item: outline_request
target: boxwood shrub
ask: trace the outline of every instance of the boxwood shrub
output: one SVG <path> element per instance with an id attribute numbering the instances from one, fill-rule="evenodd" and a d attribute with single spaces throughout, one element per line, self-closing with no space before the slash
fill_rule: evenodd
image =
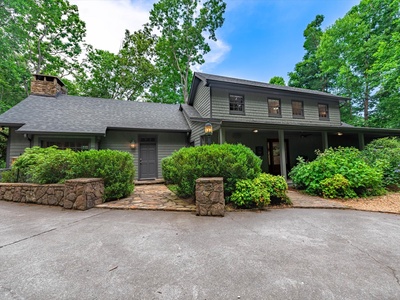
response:
<path id="1" fill-rule="evenodd" d="M 235 189 L 236 182 L 241 179 L 252 179 L 258 176 L 261 172 L 261 159 L 254 154 L 252 150 L 240 144 L 215 144 L 196 147 L 184 148 L 174 152 L 171 156 L 163 159 L 162 164 L 163 177 L 169 183 L 177 184 L 177 192 L 179 196 L 186 197 L 194 196 L 195 190 L 195 180 L 201 177 L 224 177 L 224 184 L 225 196 L 230 196 Z"/>
<path id="2" fill-rule="evenodd" d="M 81 178 L 103 178 L 104 182 L 105 192 L 104 196 L 105 200 L 111 200 L 121 198 L 130 195 L 134 187 L 133 183 L 135 172 L 132 156 L 126 152 L 111 150 L 93 150 L 78 152 L 74 152 L 70 150 L 59 150 L 56 146 L 47 148 L 33 147 L 26 150 L 16 161 L 13 165 L 11 170 L 2 173 L 2 182 L 23 182 L 44 184 L 57 183 L 63 183 L 66 179 Z"/>

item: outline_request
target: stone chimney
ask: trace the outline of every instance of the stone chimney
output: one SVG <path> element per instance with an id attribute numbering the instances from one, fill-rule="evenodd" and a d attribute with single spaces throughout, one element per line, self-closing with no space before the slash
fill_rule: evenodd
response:
<path id="1" fill-rule="evenodd" d="M 47 96 L 52 97 L 56 97 L 61 94 L 67 94 L 67 89 L 64 84 L 58 77 L 54 76 L 46 75 L 34 74 L 31 83 L 31 94 L 34 95 Z"/>

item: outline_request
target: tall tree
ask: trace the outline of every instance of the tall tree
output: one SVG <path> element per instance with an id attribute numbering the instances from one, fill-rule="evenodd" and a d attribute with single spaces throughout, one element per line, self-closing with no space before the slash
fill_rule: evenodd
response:
<path id="1" fill-rule="evenodd" d="M 105 50 L 94 49 L 92 46 L 88 46 L 86 58 L 83 63 L 76 79 L 80 95 L 95 97 L 134 101 L 144 96 L 145 92 L 148 90 L 156 75 L 156 71 L 154 66 L 151 61 L 154 54 L 154 49 L 155 39 L 150 33 L 147 28 L 131 33 L 126 30 L 122 48 L 121 48 L 117 55 Z"/>
<path id="2" fill-rule="evenodd" d="M 325 32 L 321 40 L 321 44 L 318 50 L 317 57 L 322 60 L 321 67 L 324 74 L 334 74 L 334 80 L 335 82 L 333 91 L 346 95 L 352 98 L 352 113 L 356 115 L 362 113 L 367 126 L 370 113 L 374 111 L 379 100 L 376 92 L 382 85 L 382 78 L 379 73 L 374 71 L 378 58 L 376 54 L 379 52 L 379 47 L 390 42 L 396 30 L 394 24 L 398 22 L 399 14 L 399 0 L 362 0 L 359 5 L 354 6 L 343 18 L 338 20 L 329 28 Z"/>
<path id="3" fill-rule="evenodd" d="M 0 89 L 0 95 L 7 97 L 7 101 L 14 104 L 23 98 L 21 91 L 25 89 L 25 96 L 29 93 L 30 73 L 44 73 L 62 77 L 72 73 L 78 64 L 78 59 L 82 49 L 82 44 L 85 34 L 85 23 L 79 19 L 77 6 L 69 4 L 68 0 L 0 0 L 0 36 L 1 44 L 0 67 L 0 81 L 3 85 Z"/>
<path id="4" fill-rule="evenodd" d="M 146 26 L 159 33 L 155 49 L 156 53 L 155 63 L 159 76 L 150 89 L 149 97 L 152 101 L 173 103 L 182 102 L 187 102 L 189 94 L 191 75 L 191 67 L 204 64 L 204 55 L 211 50 L 207 40 L 208 39 L 216 41 L 216 30 L 223 25 L 224 20 L 223 15 L 225 11 L 226 5 L 223 0 L 162 0 L 154 4 L 153 8 L 150 13 L 150 22 Z"/>
<path id="5" fill-rule="evenodd" d="M 303 88 L 323 91 L 327 91 L 329 83 L 328 76 L 322 73 L 320 68 L 321 60 L 317 58 L 316 54 L 318 49 L 323 32 L 321 26 L 324 19 L 324 15 L 317 15 L 313 21 L 309 23 L 304 31 L 303 35 L 305 39 L 303 46 L 306 52 L 303 58 L 303 60 L 295 65 L 295 70 L 288 73 L 289 77 L 288 85 L 290 86 Z"/>
<path id="6" fill-rule="evenodd" d="M 283 77 L 277 76 L 275 76 L 271 78 L 269 82 L 271 84 L 280 85 L 285 86 L 286 85 Z"/>

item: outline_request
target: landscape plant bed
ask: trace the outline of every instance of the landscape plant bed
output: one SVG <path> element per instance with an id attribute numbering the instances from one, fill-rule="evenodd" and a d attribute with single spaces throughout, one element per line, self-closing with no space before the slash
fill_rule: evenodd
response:
<path id="1" fill-rule="evenodd" d="M 330 199 L 330 200 L 342 203 L 354 209 L 360 210 L 382 212 L 391 213 L 395 213 L 400 214 L 400 192 L 391 192 L 386 195 L 364 198 L 358 198 L 346 200 L 338 199 Z"/>

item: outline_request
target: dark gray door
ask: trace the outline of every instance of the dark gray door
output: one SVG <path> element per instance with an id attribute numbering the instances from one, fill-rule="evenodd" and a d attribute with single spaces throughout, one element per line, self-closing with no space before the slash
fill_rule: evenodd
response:
<path id="1" fill-rule="evenodd" d="M 153 179 L 157 178 L 157 146 L 155 138 L 140 138 L 139 153 L 139 179 Z"/>

